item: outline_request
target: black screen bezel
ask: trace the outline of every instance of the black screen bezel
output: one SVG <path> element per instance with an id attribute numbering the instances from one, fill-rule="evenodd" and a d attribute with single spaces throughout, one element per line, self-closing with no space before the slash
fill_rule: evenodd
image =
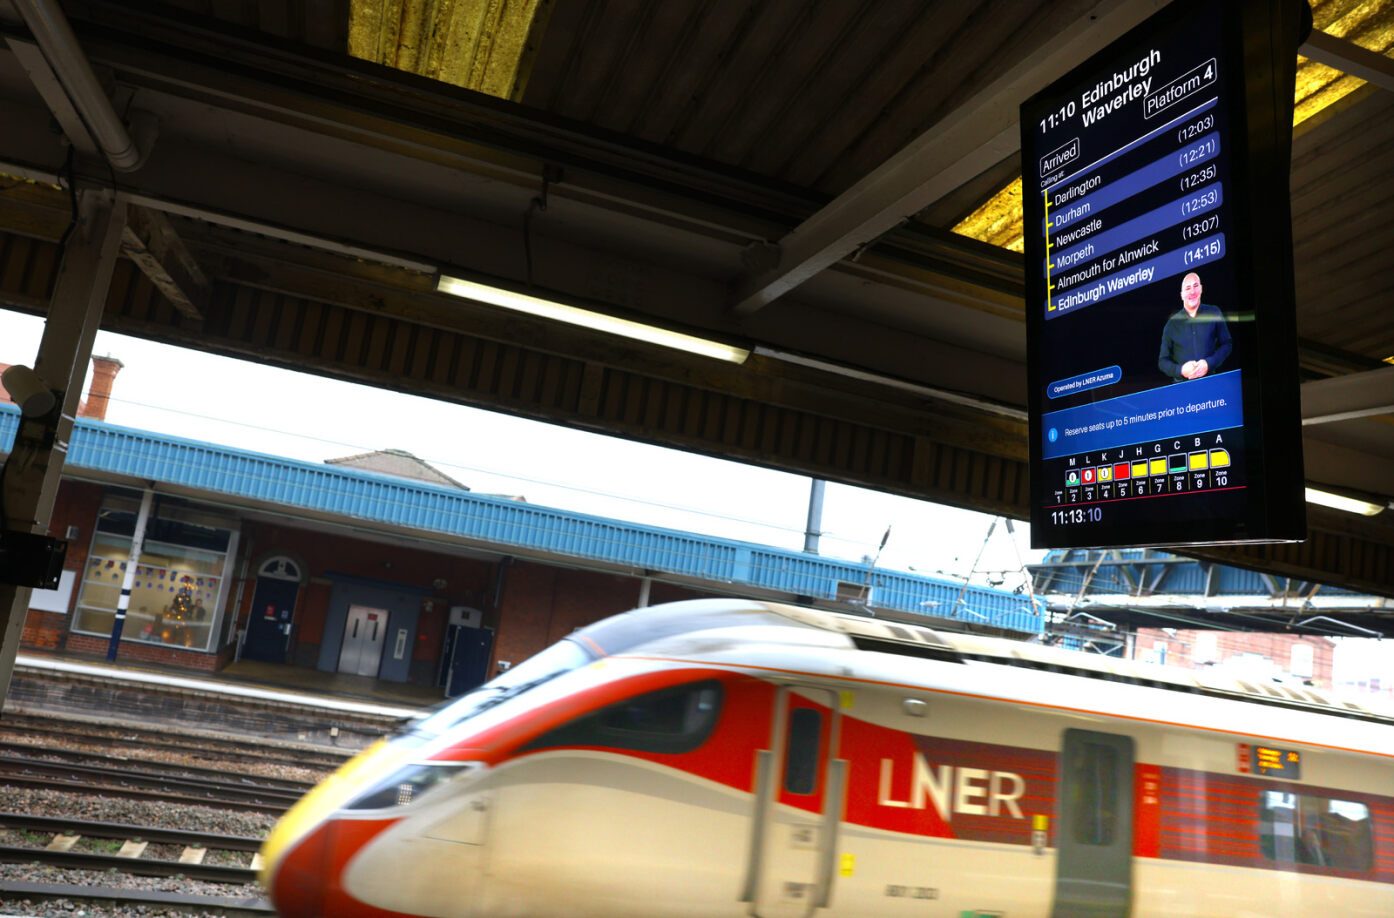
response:
<path id="1" fill-rule="evenodd" d="M 1077 526 L 1052 526 L 1047 519 L 1042 433 L 1043 394 L 1047 381 L 1041 357 L 1045 321 L 1041 279 L 1030 272 L 1045 262 L 1045 243 L 1040 234 L 1025 233 L 1031 533 L 1033 548 L 1070 548 L 1300 541 L 1306 533 L 1289 192 L 1293 83 L 1302 17 L 1297 2 L 1271 4 L 1263 0 L 1217 3 L 1200 0 L 1177 0 L 1023 103 L 1020 112 L 1023 183 L 1034 173 L 1035 126 L 1065 98 L 1079 93 L 1109 60 L 1143 52 L 1157 30 L 1182 29 L 1197 17 L 1220 17 L 1224 95 L 1230 123 L 1223 137 L 1230 153 L 1230 181 L 1225 190 L 1234 217 L 1226 251 L 1243 301 L 1264 306 L 1255 323 L 1256 353 L 1243 381 L 1246 479 L 1242 514 L 1237 518 L 1217 518 L 1198 503 L 1196 519 L 1111 522 Z M 1024 227 L 1036 226 L 1045 216 L 1037 197 L 1023 189 Z"/>

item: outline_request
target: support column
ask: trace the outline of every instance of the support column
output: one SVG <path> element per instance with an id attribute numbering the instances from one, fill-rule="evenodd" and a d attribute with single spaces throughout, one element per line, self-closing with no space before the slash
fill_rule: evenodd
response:
<path id="1" fill-rule="evenodd" d="M 132 542 L 128 558 L 107 651 L 107 660 L 114 662 L 117 658 L 119 645 L 128 611 L 130 599 L 145 540 L 145 534 L 150 516 L 154 493 L 150 487 L 144 490 L 132 538 Z"/>
<path id="2" fill-rule="evenodd" d="M 819 554 L 819 543 L 822 532 L 821 528 L 826 481 L 818 478 L 813 478 L 811 484 L 804 542 L 804 551 L 813 554 Z"/>
<path id="3" fill-rule="evenodd" d="M 67 242 L 33 370 L 54 390 L 62 407 L 54 430 L 29 430 L 30 423 L 22 424 L 5 475 L 7 525 L 17 530 L 47 533 L 86 372 L 108 292 L 125 224 L 125 203 L 109 191 L 84 191 L 79 202 L 79 223 Z M 31 594 L 31 588 L 0 584 L 0 706 L 7 695 Z"/>

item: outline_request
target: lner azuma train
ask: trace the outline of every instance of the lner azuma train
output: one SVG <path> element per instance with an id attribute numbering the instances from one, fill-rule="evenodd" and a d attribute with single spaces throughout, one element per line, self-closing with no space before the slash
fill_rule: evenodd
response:
<path id="1" fill-rule="evenodd" d="M 291 809 L 265 843 L 263 882 L 282 916 L 763 916 L 1050 916 L 1076 918 L 1211 916 L 1394 916 L 1394 717 L 1367 704 L 1332 700 L 1304 687 L 1247 683 L 990 638 L 939 633 L 924 627 L 763 602 L 702 600 L 632 611 L 589 626 L 363 752 Z"/>

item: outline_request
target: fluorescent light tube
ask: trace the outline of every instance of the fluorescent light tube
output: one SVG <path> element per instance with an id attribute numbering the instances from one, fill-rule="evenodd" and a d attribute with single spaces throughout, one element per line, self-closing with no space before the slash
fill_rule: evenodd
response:
<path id="1" fill-rule="evenodd" d="M 1306 501 L 1320 505 L 1367 516 L 1377 515 L 1385 509 L 1384 505 L 1332 493 L 1308 487 L 1305 492 Z"/>
<path id="2" fill-rule="evenodd" d="M 441 275 L 437 283 L 437 291 L 548 319 L 738 364 L 744 363 L 750 354 L 749 350 L 556 302 L 533 296 L 449 276 Z"/>

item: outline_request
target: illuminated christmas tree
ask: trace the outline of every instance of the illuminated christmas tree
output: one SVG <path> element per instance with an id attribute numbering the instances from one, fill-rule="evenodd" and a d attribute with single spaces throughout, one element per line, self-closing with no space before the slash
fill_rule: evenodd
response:
<path id="1" fill-rule="evenodd" d="M 161 634 L 162 640 L 168 643 L 179 643 L 190 647 L 193 639 L 192 632 L 184 625 L 193 619 L 195 606 L 190 578 L 185 577 L 172 601 L 167 608 L 164 618 L 165 623 L 169 626 Z"/>
<path id="2" fill-rule="evenodd" d="M 168 618 L 177 622 L 183 622 L 191 620 L 194 605 L 192 591 L 188 585 L 181 585 L 170 605 Z"/>

